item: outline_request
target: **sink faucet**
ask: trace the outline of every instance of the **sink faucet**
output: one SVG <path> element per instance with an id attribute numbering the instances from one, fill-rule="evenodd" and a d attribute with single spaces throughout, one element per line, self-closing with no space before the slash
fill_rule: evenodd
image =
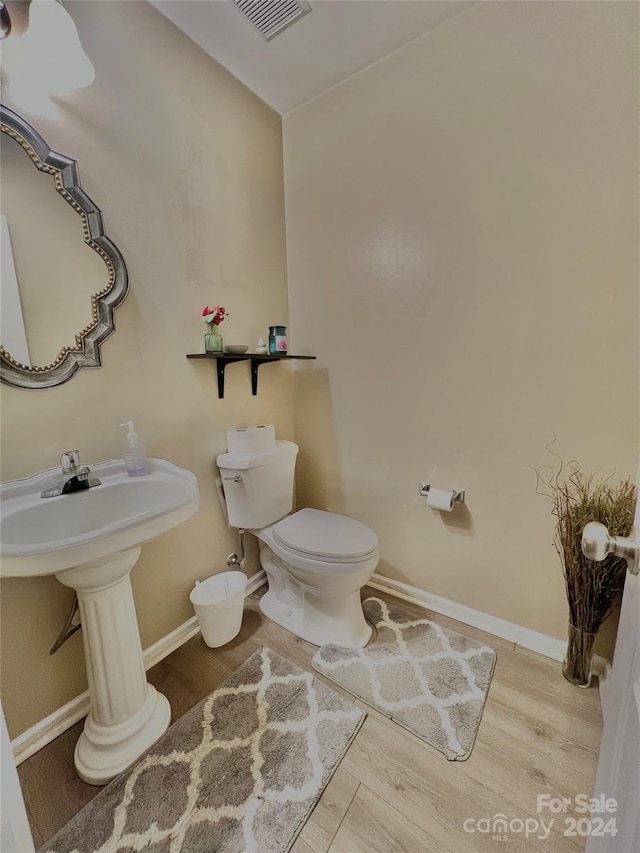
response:
<path id="1" fill-rule="evenodd" d="M 85 466 L 81 465 L 79 451 L 75 450 L 72 450 L 62 453 L 60 461 L 62 484 L 62 494 L 89 488 L 89 468 Z"/>
<path id="2" fill-rule="evenodd" d="M 61 471 L 58 483 L 44 489 L 41 493 L 41 497 L 45 498 L 69 494 L 102 484 L 99 479 L 89 477 L 90 471 L 88 467 L 81 464 L 78 450 L 70 450 L 63 453 L 60 459 L 60 467 Z"/>

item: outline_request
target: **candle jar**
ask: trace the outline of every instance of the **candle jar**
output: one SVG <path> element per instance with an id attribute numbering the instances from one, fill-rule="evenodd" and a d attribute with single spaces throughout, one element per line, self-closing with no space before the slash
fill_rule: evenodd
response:
<path id="1" fill-rule="evenodd" d="M 286 354 L 288 349 L 286 333 L 286 326 L 271 326 L 269 329 L 269 354 Z"/>

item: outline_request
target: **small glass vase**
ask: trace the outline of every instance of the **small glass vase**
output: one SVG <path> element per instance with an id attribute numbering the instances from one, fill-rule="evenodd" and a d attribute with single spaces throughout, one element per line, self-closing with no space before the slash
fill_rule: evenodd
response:
<path id="1" fill-rule="evenodd" d="M 580 687 L 586 688 L 590 686 L 592 673 L 592 664 L 594 644 L 597 634 L 584 631 L 569 624 L 567 652 L 562 667 L 562 673 L 567 680 Z"/>
<path id="2" fill-rule="evenodd" d="M 205 352 L 219 353 L 223 353 L 223 340 L 218 330 L 218 327 L 213 323 L 208 323 L 208 330 L 204 337 Z"/>

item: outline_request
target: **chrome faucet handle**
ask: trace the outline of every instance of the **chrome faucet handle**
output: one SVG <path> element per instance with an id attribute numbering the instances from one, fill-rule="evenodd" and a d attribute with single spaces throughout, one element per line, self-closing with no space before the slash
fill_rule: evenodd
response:
<path id="1" fill-rule="evenodd" d="M 60 461 L 60 465 L 63 475 L 69 474 L 81 466 L 79 451 L 77 450 L 70 450 L 64 452 L 61 456 Z"/>
<path id="2" fill-rule="evenodd" d="M 76 477 L 81 481 L 87 480 L 90 472 L 89 468 L 81 464 L 79 451 L 75 450 L 63 452 L 60 462 L 63 482 L 72 477 Z"/>

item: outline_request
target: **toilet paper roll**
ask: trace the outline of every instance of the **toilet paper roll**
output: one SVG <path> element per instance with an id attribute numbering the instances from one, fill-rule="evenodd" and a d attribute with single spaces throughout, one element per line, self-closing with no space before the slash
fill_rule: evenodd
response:
<path id="1" fill-rule="evenodd" d="M 440 490 L 431 488 L 427 494 L 427 505 L 432 508 L 440 511 L 451 512 L 453 508 L 453 491 Z"/>
<path id="2" fill-rule="evenodd" d="M 228 452 L 253 452 L 270 448 L 275 446 L 276 441 L 275 432 L 275 426 L 266 424 L 261 424 L 244 428 L 226 431 L 227 445 Z"/>

